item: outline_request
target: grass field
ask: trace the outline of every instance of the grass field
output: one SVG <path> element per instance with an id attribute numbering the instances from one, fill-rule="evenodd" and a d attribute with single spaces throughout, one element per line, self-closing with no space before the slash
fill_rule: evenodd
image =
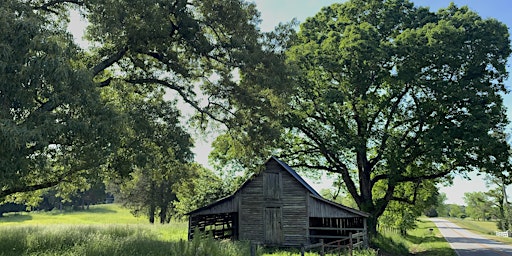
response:
<path id="1" fill-rule="evenodd" d="M 0 218 L 0 256 L 37 255 L 74 255 L 103 255 L 107 256 L 126 255 L 136 255 L 217 256 L 231 256 L 250 255 L 250 245 L 244 242 L 218 241 L 209 238 L 197 239 L 187 242 L 187 222 L 174 222 L 164 225 L 157 224 L 153 225 L 147 223 L 146 219 L 133 217 L 127 210 L 115 204 L 105 205 L 91 206 L 90 210 L 82 211 L 65 212 L 59 211 L 7 214 Z M 297 250 L 278 251 L 259 248 L 256 255 L 273 256 L 290 256 L 301 255 Z M 374 250 L 353 253 L 357 256 L 371 256 L 376 255 Z M 319 254 L 307 252 L 306 256 L 314 256 Z"/>

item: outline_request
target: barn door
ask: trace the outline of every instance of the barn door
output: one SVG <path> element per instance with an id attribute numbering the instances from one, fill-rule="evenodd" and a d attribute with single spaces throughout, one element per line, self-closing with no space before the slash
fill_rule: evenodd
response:
<path id="1" fill-rule="evenodd" d="M 264 198 L 267 200 L 280 200 L 281 198 L 282 182 L 281 175 L 278 173 L 264 173 L 263 178 L 263 182 Z"/>
<path id="2" fill-rule="evenodd" d="M 281 225 L 282 217 L 281 207 L 266 207 L 265 210 L 265 227 L 264 231 L 265 235 L 265 243 L 277 245 L 282 244 L 282 223 Z"/>

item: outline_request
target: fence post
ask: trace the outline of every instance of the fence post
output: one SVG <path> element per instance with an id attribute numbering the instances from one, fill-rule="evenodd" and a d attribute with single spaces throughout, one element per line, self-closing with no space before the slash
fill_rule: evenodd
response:
<path id="1" fill-rule="evenodd" d="M 305 254 L 305 249 L 304 244 L 301 244 L 301 256 L 304 256 Z"/>
<path id="2" fill-rule="evenodd" d="M 349 255 L 352 256 L 353 256 L 353 244 L 352 237 L 352 233 L 349 233 Z"/>
<path id="3" fill-rule="evenodd" d="M 324 241 L 323 239 L 320 239 L 321 247 L 320 256 L 325 256 Z"/>

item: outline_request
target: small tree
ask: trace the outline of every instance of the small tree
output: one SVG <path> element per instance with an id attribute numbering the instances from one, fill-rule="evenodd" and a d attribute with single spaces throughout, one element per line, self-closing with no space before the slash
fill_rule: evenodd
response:
<path id="1" fill-rule="evenodd" d="M 468 216 L 474 219 L 479 220 L 487 220 L 492 212 L 492 208 L 493 204 L 488 197 L 486 193 L 482 192 L 465 192 L 464 195 L 464 200 L 466 204 L 466 212 Z"/>
<path id="2" fill-rule="evenodd" d="M 238 187 L 233 187 L 233 184 L 238 185 L 233 179 L 227 179 L 223 180 L 216 175 L 211 171 L 197 164 L 194 164 L 189 167 L 189 171 L 186 179 L 179 183 L 175 184 L 173 188 L 176 194 L 177 200 L 173 202 L 176 212 L 178 217 L 182 217 L 187 213 L 198 208 L 205 206 L 213 202 L 229 195 Z"/>
<path id="3" fill-rule="evenodd" d="M 449 204 L 448 206 L 449 212 L 448 212 L 450 217 L 460 218 L 464 218 L 466 217 L 465 208 L 464 206 L 453 204 Z"/>

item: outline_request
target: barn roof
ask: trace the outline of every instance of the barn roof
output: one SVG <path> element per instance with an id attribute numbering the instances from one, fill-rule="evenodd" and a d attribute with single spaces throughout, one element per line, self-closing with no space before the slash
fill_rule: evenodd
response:
<path id="1" fill-rule="evenodd" d="M 285 163 L 279 160 L 277 157 L 273 156 L 270 158 L 273 159 L 277 162 L 291 175 L 312 194 L 318 197 L 321 197 L 321 195 L 314 189 L 300 176 L 299 176 L 297 172 L 288 165 Z"/>
<path id="2" fill-rule="evenodd" d="M 291 167 L 274 156 L 272 156 L 266 163 L 272 160 L 276 161 L 276 162 L 302 185 L 309 192 L 311 197 L 316 199 L 320 201 L 331 205 L 337 208 L 345 210 L 361 216 L 368 217 L 370 214 L 333 202 L 328 200 L 324 198 L 312 187 Z M 197 209 L 186 214 L 190 215 L 216 206 L 224 203 L 234 198 L 236 194 L 250 182 L 254 176 L 259 174 L 254 174 L 246 181 L 231 195 L 223 198 L 217 201 L 203 207 Z"/>
<path id="3" fill-rule="evenodd" d="M 322 197 L 319 197 L 311 194 L 310 197 L 320 201 L 327 204 L 331 205 L 335 207 L 357 215 L 365 217 L 369 217 L 370 216 L 368 213 L 352 208 L 337 203 L 329 200 Z"/>

